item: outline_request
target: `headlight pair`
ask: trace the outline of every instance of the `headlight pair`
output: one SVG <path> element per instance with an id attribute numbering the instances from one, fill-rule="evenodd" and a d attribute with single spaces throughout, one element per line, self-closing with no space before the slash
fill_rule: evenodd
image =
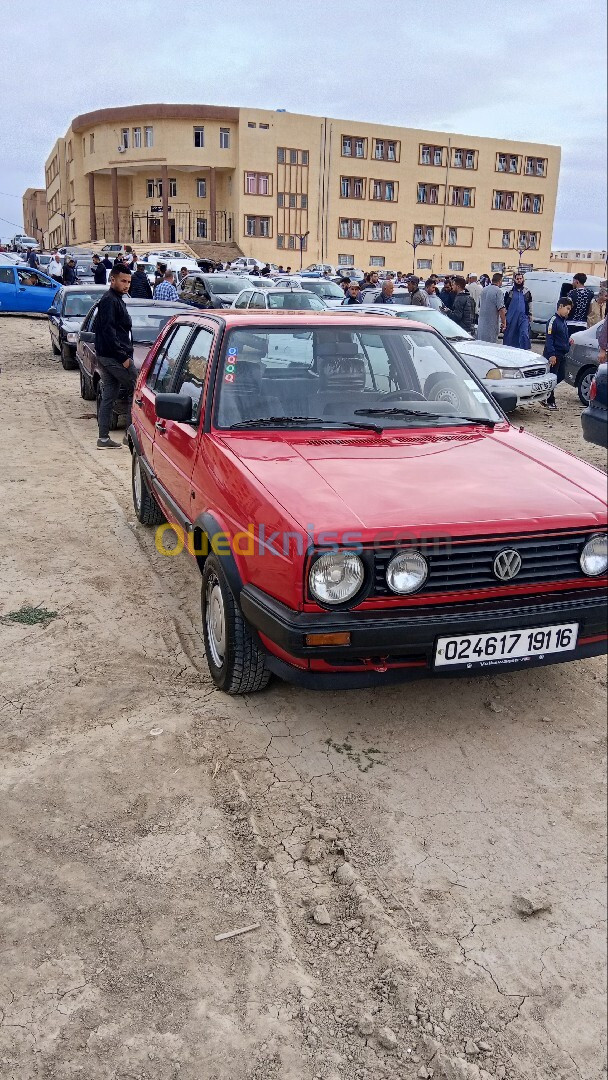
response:
<path id="1" fill-rule="evenodd" d="M 365 569 L 363 561 L 356 553 L 347 551 L 332 551 L 318 557 L 313 563 L 309 572 L 309 585 L 311 593 L 315 599 L 324 604 L 343 604 L 353 599 L 362 588 L 365 578 Z M 405 551 L 396 554 L 389 562 L 386 572 L 387 585 L 394 594 L 407 595 L 415 592 L 422 587 L 428 576 L 428 562 L 418 551 Z"/>

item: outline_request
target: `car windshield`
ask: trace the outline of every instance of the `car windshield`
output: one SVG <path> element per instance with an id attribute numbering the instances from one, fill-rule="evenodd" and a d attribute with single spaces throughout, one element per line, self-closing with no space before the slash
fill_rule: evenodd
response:
<path id="1" fill-rule="evenodd" d="M 184 308 L 178 307 L 161 310 L 151 307 L 128 305 L 132 323 L 132 336 L 135 343 L 142 344 L 154 342 L 167 321 Z"/>
<path id="2" fill-rule="evenodd" d="M 446 315 L 436 309 L 413 306 L 409 306 L 407 311 L 403 309 L 398 312 L 398 317 L 410 319 L 428 324 L 438 331 L 448 340 L 473 340 L 471 335 Z"/>
<path id="3" fill-rule="evenodd" d="M 441 338 L 431 330 L 418 330 L 400 326 L 366 328 L 363 318 L 357 328 L 320 325 L 312 329 L 297 327 L 234 329 L 228 335 L 216 403 L 216 421 L 219 428 L 296 425 L 320 428 L 339 424 L 388 427 L 437 426 L 454 423 L 454 418 L 494 423 L 502 419 L 491 400 Z"/>
<path id="4" fill-rule="evenodd" d="M 299 290 L 279 291 L 269 291 L 267 295 L 267 305 L 270 309 L 289 310 L 326 310 L 325 304 L 317 297 L 311 293 L 297 289 Z"/>
<path id="5" fill-rule="evenodd" d="M 313 293 L 317 296 L 323 299 L 338 299 L 343 300 L 344 296 L 343 290 L 334 282 L 325 280 L 317 281 L 307 280 L 304 286 L 306 290 Z"/>
<path id="6" fill-rule="evenodd" d="M 208 290 L 214 294 L 223 294 L 236 295 L 243 290 L 243 280 L 235 277 L 227 276 L 223 277 L 219 275 L 209 275 L 205 280 Z"/>
<path id="7" fill-rule="evenodd" d="M 68 294 L 65 299 L 63 314 L 67 317 L 80 317 L 84 318 L 98 298 L 99 293 L 84 293 Z"/>

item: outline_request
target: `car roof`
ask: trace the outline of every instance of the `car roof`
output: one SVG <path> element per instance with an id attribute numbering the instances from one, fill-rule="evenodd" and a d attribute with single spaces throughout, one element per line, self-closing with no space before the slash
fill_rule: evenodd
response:
<path id="1" fill-rule="evenodd" d="M 298 322 L 309 320 L 311 328 L 319 326 L 334 327 L 342 325 L 349 328 L 353 326 L 352 316 L 342 313 L 340 309 L 330 309 L 322 311 L 314 311 L 298 309 L 238 309 L 230 308 L 225 310 L 192 308 L 188 311 L 183 311 L 183 315 L 189 319 L 203 322 L 210 319 L 223 322 L 227 328 L 250 326 L 268 326 L 274 322 L 281 326 L 289 317 Z M 365 327 L 375 326 L 395 328 L 394 319 L 383 314 L 365 313 Z M 429 324 L 418 323 L 413 318 L 412 323 L 418 328 L 435 332 Z"/>
<path id="2" fill-rule="evenodd" d="M 63 286 L 63 291 L 67 294 L 75 294 L 83 292 L 89 293 L 93 291 L 105 291 L 107 287 L 104 285 L 92 284 L 88 285 L 81 285 Z"/>

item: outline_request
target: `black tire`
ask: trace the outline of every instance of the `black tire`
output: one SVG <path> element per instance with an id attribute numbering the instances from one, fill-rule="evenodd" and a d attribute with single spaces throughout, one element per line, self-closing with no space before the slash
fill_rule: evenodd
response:
<path id="1" fill-rule="evenodd" d="M 463 393 L 457 379 L 452 376 L 436 373 L 427 379 L 424 389 L 425 398 L 429 401 L 444 401 L 451 405 L 457 413 L 466 415 L 472 406 Z"/>
<path id="2" fill-rule="evenodd" d="M 100 378 L 97 382 L 95 389 L 96 412 L 98 418 L 101 404 L 102 392 L 102 383 Z M 110 430 L 115 430 L 119 427 L 120 416 L 113 410 L 111 417 L 110 426 Z"/>
<path id="3" fill-rule="evenodd" d="M 589 393 L 592 380 L 596 373 L 596 368 L 587 368 L 580 374 L 577 380 L 577 392 L 581 403 L 586 407 L 589 405 Z"/>
<path id="4" fill-rule="evenodd" d="M 52 337 L 51 336 L 51 341 L 52 351 L 54 355 L 60 355 L 61 350 L 59 348 L 56 344 Z"/>
<path id="5" fill-rule="evenodd" d="M 62 365 L 65 370 L 74 370 L 78 366 L 72 350 L 69 345 L 63 342 L 61 349 L 61 361 Z"/>
<path id="6" fill-rule="evenodd" d="M 83 400 L 92 401 L 96 399 L 96 391 L 88 375 L 79 366 L 80 390 L 80 395 Z"/>
<path id="7" fill-rule="evenodd" d="M 217 556 L 211 555 L 206 559 L 203 571 L 201 597 L 203 633 L 207 661 L 213 681 L 219 689 L 231 695 L 248 694 L 261 690 L 268 684 L 270 673 L 267 668 L 265 654 L 255 641 L 239 609 Z"/>
<path id="8" fill-rule="evenodd" d="M 164 522 L 164 516 L 154 497 L 149 490 L 143 469 L 141 467 L 139 456 L 134 449 L 132 455 L 132 495 L 135 512 L 138 520 L 143 524 L 149 526 L 156 526 Z"/>

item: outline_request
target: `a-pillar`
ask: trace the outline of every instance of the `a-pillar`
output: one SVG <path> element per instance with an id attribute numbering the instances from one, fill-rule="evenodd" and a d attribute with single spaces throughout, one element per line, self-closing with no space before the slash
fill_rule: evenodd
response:
<path id="1" fill-rule="evenodd" d="M 210 223 L 209 238 L 212 242 L 216 241 L 216 173 L 215 168 L 209 168 L 209 205 Z"/>
<path id="2" fill-rule="evenodd" d="M 90 238 L 92 242 L 97 240 L 96 214 L 95 193 L 94 172 L 88 173 L 89 195 L 90 230 Z"/>
<path id="3" fill-rule="evenodd" d="M 162 243 L 170 243 L 169 228 L 168 205 L 169 191 L 168 168 L 166 164 L 161 166 L 162 194 Z"/>
<path id="4" fill-rule="evenodd" d="M 118 186 L 117 167 L 111 168 L 111 189 L 112 205 L 113 227 L 113 232 L 112 243 L 120 243 L 119 228 L 118 191 Z"/>

